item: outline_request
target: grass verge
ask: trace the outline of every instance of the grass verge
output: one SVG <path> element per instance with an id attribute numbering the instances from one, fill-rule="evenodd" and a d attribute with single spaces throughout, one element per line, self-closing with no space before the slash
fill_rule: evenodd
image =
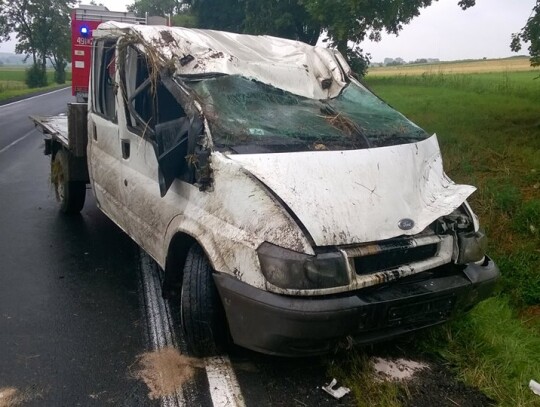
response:
<path id="1" fill-rule="evenodd" d="M 47 76 L 49 85 L 45 87 L 37 88 L 28 88 L 25 83 L 25 69 L 20 67 L 14 68 L 1 67 L 0 70 L 0 102 L 41 91 L 52 90 L 70 85 L 69 81 L 62 85 L 54 83 L 54 72 L 50 71 L 47 72 Z M 68 80 L 71 80 L 71 74 L 67 72 Z"/>

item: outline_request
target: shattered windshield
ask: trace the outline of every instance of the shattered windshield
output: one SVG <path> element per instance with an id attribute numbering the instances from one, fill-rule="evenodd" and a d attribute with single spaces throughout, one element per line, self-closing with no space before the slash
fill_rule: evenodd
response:
<path id="1" fill-rule="evenodd" d="M 424 131 L 364 88 L 354 83 L 350 83 L 337 98 L 322 101 L 305 98 L 262 83 L 239 76 L 220 76 L 201 80 L 186 82 L 198 96 L 209 124 L 216 147 L 230 149 L 240 153 L 276 152 L 314 150 L 346 150 L 395 145 L 420 141 L 428 137 Z"/>

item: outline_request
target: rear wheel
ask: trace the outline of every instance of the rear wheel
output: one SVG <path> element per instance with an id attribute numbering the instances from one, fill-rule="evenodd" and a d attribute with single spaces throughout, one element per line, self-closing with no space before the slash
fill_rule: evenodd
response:
<path id="1" fill-rule="evenodd" d="M 188 351 L 192 354 L 199 357 L 217 355 L 224 345 L 227 337 L 226 321 L 219 295 L 212 276 L 213 270 L 203 250 L 197 243 L 189 248 L 183 272 L 183 279 L 181 295 L 181 320 Z"/>
<path id="2" fill-rule="evenodd" d="M 58 150 L 51 165 L 51 181 L 54 187 L 56 198 L 60 205 L 61 212 L 70 214 L 79 213 L 82 209 L 84 205 L 86 193 L 86 182 L 82 181 L 70 181 L 69 166 L 69 160 L 68 153 L 64 150 Z"/>

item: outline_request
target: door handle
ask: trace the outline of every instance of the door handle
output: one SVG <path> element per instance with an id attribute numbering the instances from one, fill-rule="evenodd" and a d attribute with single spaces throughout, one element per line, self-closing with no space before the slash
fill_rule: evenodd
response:
<path id="1" fill-rule="evenodd" d="M 126 139 L 122 139 L 121 142 L 122 155 L 123 159 L 128 159 L 130 156 L 130 140 Z"/>

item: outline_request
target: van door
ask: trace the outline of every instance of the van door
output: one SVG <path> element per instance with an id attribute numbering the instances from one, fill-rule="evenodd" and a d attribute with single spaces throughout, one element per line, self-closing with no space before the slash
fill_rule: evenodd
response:
<path id="1" fill-rule="evenodd" d="M 93 51 L 93 63 L 89 93 L 89 109 L 88 162 L 92 183 L 98 206 L 117 223 L 121 223 L 122 213 L 120 199 L 120 162 L 122 155 L 119 133 L 116 96 L 117 88 L 116 55 L 117 50 L 116 40 L 105 39 L 96 41 Z"/>
<path id="2" fill-rule="evenodd" d="M 180 194 L 175 193 L 163 198 L 163 175 L 160 171 L 158 158 L 164 145 L 176 146 L 178 150 L 175 155 L 177 169 L 182 168 L 187 152 L 187 135 L 189 127 L 189 121 L 185 112 L 181 105 L 162 83 L 158 75 L 150 72 L 146 56 L 134 47 L 129 46 L 122 52 L 120 66 L 121 93 L 125 96 L 118 102 L 122 104 L 121 120 L 127 124 L 120 129 L 120 141 L 123 147 L 122 166 L 123 171 L 122 194 L 126 212 L 130 218 L 130 223 L 127 227 L 130 235 L 154 258 L 158 258 L 169 222 L 173 217 L 182 212 L 182 208 L 188 202 L 183 192 L 188 186 L 179 185 L 177 189 Z"/>

